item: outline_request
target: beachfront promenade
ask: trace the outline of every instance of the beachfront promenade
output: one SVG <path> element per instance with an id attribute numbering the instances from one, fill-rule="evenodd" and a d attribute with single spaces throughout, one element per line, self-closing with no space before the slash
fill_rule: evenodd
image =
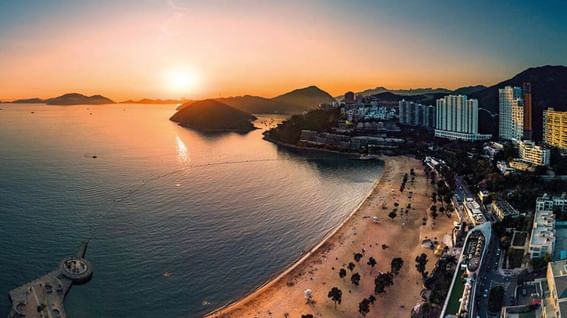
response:
<path id="1" fill-rule="evenodd" d="M 75 256 L 68 257 L 61 261 L 57 269 L 33 281 L 14 289 L 9 292 L 9 296 L 12 306 L 8 318 L 24 317 L 29 318 L 62 318 L 67 317 L 63 306 L 64 298 L 73 284 L 79 284 L 88 282 L 92 275 L 92 268 L 89 262 L 84 258 L 87 250 L 87 243 L 83 243 Z"/>
<path id="2" fill-rule="evenodd" d="M 388 288 L 386 293 L 376 294 L 376 303 L 370 306 L 370 311 L 367 317 L 408 317 L 413 306 L 421 301 L 420 293 L 423 287 L 421 274 L 415 270 L 415 257 L 425 252 L 431 260 L 426 266 L 429 272 L 435 263 L 433 252 L 422 247 L 420 243 L 424 239 L 441 239 L 445 233 L 449 233 L 453 226 L 453 219 L 445 217 L 437 218 L 433 227 L 428 211 L 431 201 L 432 187 L 425 176 L 422 162 L 408 157 L 384 157 L 385 166 L 383 175 L 367 198 L 353 214 L 323 241 L 280 275 L 245 297 L 208 315 L 208 318 L 227 317 L 300 317 L 306 314 L 311 314 L 315 317 L 357 317 L 360 302 L 374 293 L 374 281 L 378 272 L 390 272 L 392 259 L 398 257 L 403 259 L 404 263 L 398 275 L 394 279 L 394 285 Z M 342 292 L 342 302 L 336 306 L 327 296 L 332 287 L 338 287 Z M 415 180 L 407 185 L 404 191 L 400 193 L 400 185 L 405 174 L 410 172 L 412 168 L 415 172 Z M 347 275 L 343 278 L 339 277 L 339 270 L 346 267 L 352 261 L 355 266 L 353 270 L 347 269 Z M 307 304 L 304 294 L 305 289 L 311 289 L 314 301 Z M 361 278 L 358 286 L 351 283 L 351 276 L 357 272 Z M 395 207 L 399 207 L 397 217 L 391 219 L 387 216 Z M 373 267 L 367 264 L 370 256 L 377 260 L 377 265 Z M 357 263 L 353 258 L 354 253 L 363 253 L 362 259 Z M 412 205 L 407 213 L 401 213 L 408 204 Z M 372 222 L 375 216 L 379 219 L 379 223 Z"/>

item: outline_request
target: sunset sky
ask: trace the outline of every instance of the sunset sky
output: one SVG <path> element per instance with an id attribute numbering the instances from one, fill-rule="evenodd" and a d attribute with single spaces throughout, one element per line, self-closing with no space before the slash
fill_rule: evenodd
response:
<path id="1" fill-rule="evenodd" d="M 334 95 L 379 86 L 391 88 L 430 87 L 456 87 L 479 84 L 491 85 L 508 78 L 528 67 L 549 64 L 567 64 L 567 1 L 456 1 L 452 0 L 370 1 L 243 1 L 133 0 L 129 1 L 37 0 L 16 1 L 0 0 L 0 100 L 34 97 L 46 98 L 69 92 L 104 95 L 116 100 L 135 98 L 199 98 L 251 94 L 271 97 L 298 87 L 316 85 Z"/>

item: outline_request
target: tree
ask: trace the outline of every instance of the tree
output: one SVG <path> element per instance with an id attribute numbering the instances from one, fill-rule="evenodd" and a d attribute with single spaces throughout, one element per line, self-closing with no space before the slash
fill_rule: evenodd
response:
<path id="1" fill-rule="evenodd" d="M 374 295 L 370 295 L 368 298 L 369 302 L 372 304 L 374 304 L 376 300 L 376 297 Z"/>
<path id="2" fill-rule="evenodd" d="M 422 255 L 417 256 L 415 260 L 416 262 L 416 268 L 419 273 L 421 273 L 423 278 L 426 278 L 428 273 L 426 272 L 425 272 L 427 261 L 428 263 L 427 255 L 424 253 L 420 254 Z"/>
<path id="3" fill-rule="evenodd" d="M 366 314 L 368 314 L 370 310 L 369 305 L 370 305 L 370 301 L 367 299 L 363 299 L 359 304 L 359 312 L 362 316 L 366 316 Z"/>
<path id="4" fill-rule="evenodd" d="M 384 293 L 386 288 L 393 285 L 393 274 L 389 272 L 385 273 L 386 272 L 380 272 L 375 279 L 375 294 Z"/>
<path id="5" fill-rule="evenodd" d="M 391 262 L 391 272 L 395 274 L 396 275 L 398 275 L 400 270 L 402 267 L 404 263 L 403 259 L 398 257 L 397 258 L 393 258 Z"/>
<path id="6" fill-rule="evenodd" d="M 369 257 L 369 259 L 367 263 L 367 264 L 371 266 L 372 268 L 373 269 L 377 263 L 377 262 L 373 257 Z"/>
<path id="7" fill-rule="evenodd" d="M 388 214 L 388 217 L 390 217 L 392 221 L 397 215 L 396 212 L 394 210 L 392 211 Z"/>
<path id="8" fill-rule="evenodd" d="M 357 263 L 358 262 L 362 259 L 363 255 L 360 253 L 354 253 L 354 259 Z"/>
<path id="9" fill-rule="evenodd" d="M 505 292 L 504 288 L 502 286 L 499 286 L 492 288 L 489 293 L 488 302 L 488 307 L 491 312 L 500 312 L 501 309 L 503 305 Z"/>
<path id="10" fill-rule="evenodd" d="M 301 318 L 313 318 L 315 317 L 311 314 L 304 314 L 306 315 L 302 315 Z"/>
<path id="11" fill-rule="evenodd" d="M 339 271 L 339 276 L 341 279 L 345 277 L 346 277 L 347 273 L 345 269 L 343 268 L 342 267 Z"/>
<path id="12" fill-rule="evenodd" d="M 354 285 L 358 286 L 361 278 L 359 274 L 358 273 L 354 273 L 351 277 L 351 281 Z"/>
<path id="13" fill-rule="evenodd" d="M 353 262 L 349 262 L 348 266 L 347 266 L 350 271 L 352 272 L 355 267 L 355 264 Z"/>
<path id="14" fill-rule="evenodd" d="M 328 299 L 329 297 L 334 303 L 336 309 L 336 303 L 341 304 L 342 298 L 342 292 L 339 288 L 335 287 L 334 287 L 329 291 L 328 295 Z"/>

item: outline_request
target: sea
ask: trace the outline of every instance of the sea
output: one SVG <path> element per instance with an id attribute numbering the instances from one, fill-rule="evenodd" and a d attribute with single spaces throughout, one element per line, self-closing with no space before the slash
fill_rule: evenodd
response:
<path id="1" fill-rule="evenodd" d="M 248 133 L 203 133 L 180 127 L 169 120 L 177 105 L 139 105 L 123 104 L 88 106 L 51 106 L 39 104 L 0 104 L 0 317 L 8 314 L 10 305 L 7 295 L 9 291 L 56 268 L 64 257 L 76 254 L 82 241 L 89 241 L 86 258 L 92 263 L 94 273 L 90 283 L 72 287 L 65 301 L 65 308 L 69 317 L 199 317 L 252 291 L 291 264 L 343 221 L 366 196 L 383 171 L 383 164 L 378 161 L 359 160 L 335 154 L 290 150 L 263 140 L 261 132 L 286 118 L 280 115 L 259 116 L 256 125 L 261 128 Z"/>

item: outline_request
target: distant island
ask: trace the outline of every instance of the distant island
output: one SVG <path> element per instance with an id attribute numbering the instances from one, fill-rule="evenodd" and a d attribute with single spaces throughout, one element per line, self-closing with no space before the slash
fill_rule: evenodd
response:
<path id="1" fill-rule="evenodd" d="M 229 97 L 216 98 L 217 101 L 248 113 L 261 114 L 295 114 L 305 112 L 316 108 L 321 104 L 330 103 L 335 100 L 331 95 L 315 86 L 307 86 L 309 87 L 300 88 L 272 98 L 267 98 L 258 96 L 248 95 Z M 180 109 L 191 104 L 191 101 L 177 108 Z"/>
<path id="2" fill-rule="evenodd" d="M 122 104 L 182 104 L 192 101 L 188 99 L 155 99 L 143 98 L 145 99 L 135 100 L 128 100 L 120 102 Z"/>
<path id="3" fill-rule="evenodd" d="M 182 106 L 169 120 L 177 122 L 180 126 L 206 132 L 223 131 L 228 131 L 247 132 L 256 129 L 252 123 L 257 117 L 242 111 L 213 99 L 209 99 L 196 102 L 192 102 Z"/>
<path id="4" fill-rule="evenodd" d="M 34 98 L 20 99 L 12 101 L 12 103 L 25 104 L 36 104 L 40 103 L 50 105 L 93 105 L 110 104 L 114 104 L 115 102 L 108 98 L 101 95 L 97 95 L 87 96 L 82 94 L 76 93 L 68 93 L 57 97 L 46 99 Z"/>

